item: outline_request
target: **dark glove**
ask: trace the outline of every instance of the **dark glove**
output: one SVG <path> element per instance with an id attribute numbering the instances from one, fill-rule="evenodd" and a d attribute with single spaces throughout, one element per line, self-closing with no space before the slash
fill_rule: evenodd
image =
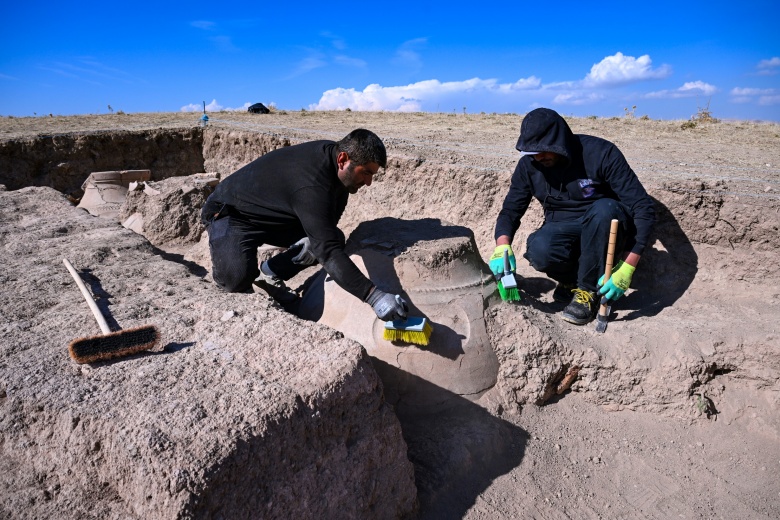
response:
<path id="1" fill-rule="evenodd" d="M 408 311 L 408 307 L 404 299 L 397 295 L 390 294 L 375 288 L 367 298 L 365 302 L 371 305 L 378 318 L 385 321 L 391 321 L 400 319 L 405 321 Z"/>
<path id="2" fill-rule="evenodd" d="M 311 265 L 318 261 L 311 250 L 310 241 L 308 237 L 304 237 L 291 246 L 290 249 L 300 248 L 300 250 L 296 256 L 291 259 L 294 264 L 301 265 Z"/>

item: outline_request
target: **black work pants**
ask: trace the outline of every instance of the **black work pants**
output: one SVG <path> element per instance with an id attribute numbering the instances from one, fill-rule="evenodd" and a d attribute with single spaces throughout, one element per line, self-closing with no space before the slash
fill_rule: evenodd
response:
<path id="1" fill-rule="evenodd" d="M 282 247 L 288 247 L 305 236 L 303 229 L 296 231 L 286 229 L 282 232 L 275 232 L 262 229 L 229 207 L 211 208 L 209 212 L 204 205 L 202 216 L 209 235 L 209 247 L 212 263 L 212 277 L 218 286 L 228 292 L 252 292 L 252 282 L 259 276 L 259 268 L 257 258 L 257 250 L 261 245 L 266 244 Z M 281 279 L 288 280 L 309 266 L 294 264 L 291 259 L 299 253 L 299 248 L 293 248 L 282 252 L 268 260 L 268 266 Z M 213 218 L 216 211 L 220 214 Z"/>
<path id="2" fill-rule="evenodd" d="M 604 274 L 609 239 L 611 220 L 616 218 L 620 222 L 615 252 L 618 259 L 628 235 L 635 234 L 635 228 L 627 208 L 618 201 L 611 199 L 600 199 L 595 201 L 582 216 L 574 220 L 545 222 L 542 227 L 528 237 L 524 256 L 533 268 L 546 274 L 551 278 L 561 283 L 576 284 L 579 288 L 596 292 L 598 279 Z"/>

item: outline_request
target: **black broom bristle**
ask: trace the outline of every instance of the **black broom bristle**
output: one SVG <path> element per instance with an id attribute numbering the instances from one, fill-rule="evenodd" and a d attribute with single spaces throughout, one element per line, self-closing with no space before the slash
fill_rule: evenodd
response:
<path id="1" fill-rule="evenodd" d="M 135 328 L 127 329 L 103 335 L 73 339 L 68 347 L 70 355 L 77 363 L 90 363 L 130 355 L 153 348 L 159 340 L 159 333 L 155 326 L 147 325 Z"/>

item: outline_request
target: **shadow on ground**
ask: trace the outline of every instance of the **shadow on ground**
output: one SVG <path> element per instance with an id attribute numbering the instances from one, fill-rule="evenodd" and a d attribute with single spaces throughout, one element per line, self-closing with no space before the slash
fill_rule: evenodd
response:
<path id="1" fill-rule="evenodd" d="M 397 381 L 402 378 L 416 378 L 412 386 L 420 395 L 421 401 L 428 400 L 427 394 L 447 394 L 447 408 L 432 411 L 396 409 L 408 448 L 408 455 L 415 468 L 415 477 L 420 505 L 420 520 L 461 518 L 496 478 L 508 473 L 522 462 L 528 437 L 524 430 L 491 414 L 477 404 L 412 375 L 372 357 L 372 362 L 383 380 Z M 405 395 L 404 400 L 409 402 L 413 396 Z M 392 396 L 387 396 L 392 405 Z"/>
<path id="2" fill-rule="evenodd" d="M 628 321 L 643 317 L 655 316 L 664 309 L 670 307 L 685 293 L 692 283 L 698 271 L 698 256 L 688 237 L 671 211 L 661 201 L 655 199 L 657 221 L 632 282 L 633 291 L 615 304 L 619 309 L 630 311 L 619 319 Z"/>

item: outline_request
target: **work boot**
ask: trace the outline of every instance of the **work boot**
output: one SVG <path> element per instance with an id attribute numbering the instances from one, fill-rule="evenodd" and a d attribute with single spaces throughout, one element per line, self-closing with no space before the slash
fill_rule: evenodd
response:
<path id="1" fill-rule="evenodd" d="M 570 302 L 572 299 L 572 293 L 577 287 L 576 283 L 558 283 L 558 284 L 554 291 L 552 296 L 554 301 L 564 303 Z"/>
<path id="2" fill-rule="evenodd" d="M 570 304 L 563 310 L 562 317 L 564 320 L 574 324 L 581 325 L 587 324 L 595 317 L 598 306 L 595 292 L 577 288 L 572 291 L 574 294 Z"/>
<path id="3" fill-rule="evenodd" d="M 270 296 L 285 308 L 292 307 L 299 302 L 300 298 L 297 293 L 288 288 L 282 279 L 272 275 L 265 274 L 261 268 L 259 276 L 253 282 L 256 286 L 264 290 Z"/>

